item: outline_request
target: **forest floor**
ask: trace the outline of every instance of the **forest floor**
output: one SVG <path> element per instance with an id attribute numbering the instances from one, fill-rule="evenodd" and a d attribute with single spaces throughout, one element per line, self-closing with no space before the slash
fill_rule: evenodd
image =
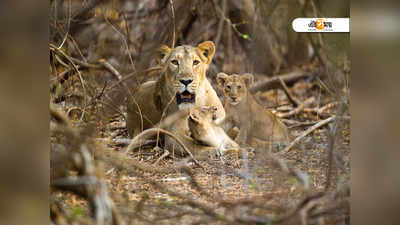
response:
<path id="1" fill-rule="evenodd" d="M 276 216 L 276 212 L 284 212 L 296 206 L 306 193 L 324 192 L 328 181 L 327 177 L 329 160 L 328 156 L 329 134 L 333 123 L 321 127 L 305 137 L 281 158 L 287 163 L 308 175 L 309 189 L 306 191 L 293 176 L 289 176 L 267 156 L 268 149 L 249 149 L 238 158 L 233 156 L 223 162 L 219 158 L 207 157 L 200 161 L 202 168 L 191 163 L 191 176 L 179 170 L 169 170 L 173 164 L 182 160 L 182 158 L 170 156 L 160 159 L 163 153 L 162 149 L 145 148 L 137 152 L 129 152 L 127 156 L 151 167 L 169 172 L 161 173 L 144 172 L 143 177 L 137 176 L 117 170 L 114 166 L 103 162 L 101 167 L 112 198 L 123 220 L 129 224 L 153 224 L 156 220 L 158 224 L 229 224 L 224 222 L 213 222 L 205 221 L 203 217 L 196 217 L 198 211 L 188 208 L 188 212 L 181 212 L 177 210 L 172 210 L 175 204 L 181 204 L 182 200 L 153 185 L 149 180 L 153 180 L 162 184 L 169 190 L 189 196 L 198 202 L 213 209 L 221 215 L 230 216 L 246 214 L 248 209 L 223 207 L 222 202 L 235 202 L 248 200 L 256 204 L 268 205 L 271 210 L 253 210 L 250 214 L 271 217 Z M 334 152 L 330 184 L 329 189 L 335 191 L 350 180 L 350 130 L 348 117 L 342 124 L 338 137 L 333 147 Z M 122 116 L 116 114 L 104 125 L 98 128 L 94 137 L 102 143 L 110 153 L 125 151 L 126 145 L 122 145 L 117 141 L 128 138 L 125 122 Z M 319 108 L 335 101 L 332 96 L 323 90 L 316 80 L 311 82 L 300 80 L 288 89 L 302 102 L 309 98 L 313 98 L 308 108 Z M 320 115 L 306 110 L 301 111 L 289 117 L 291 123 L 286 123 L 293 135 L 297 136 L 317 122 L 335 113 L 335 106 Z M 267 106 L 274 112 L 287 111 L 293 110 L 283 90 L 278 89 L 254 94 L 259 102 Z M 67 215 L 72 218 L 86 217 L 90 214 L 86 200 L 78 198 L 69 193 L 58 192 L 55 197 L 61 201 Z M 194 186 L 190 179 L 195 179 L 198 186 Z M 328 219 L 327 224 L 335 223 Z M 279 102 L 280 106 L 272 103 Z"/>

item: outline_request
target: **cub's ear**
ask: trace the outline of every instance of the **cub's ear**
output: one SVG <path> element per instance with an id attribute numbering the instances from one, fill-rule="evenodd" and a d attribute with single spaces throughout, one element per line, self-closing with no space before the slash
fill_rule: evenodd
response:
<path id="1" fill-rule="evenodd" d="M 246 74 L 241 75 L 241 77 L 244 81 L 246 85 L 247 88 L 251 88 L 253 86 L 254 82 L 254 77 L 253 75 L 249 73 L 244 73 Z"/>
<path id="2" fill-rule="evenodd" d="M 210 64 L 212 60 L 215 53 L 215 46 L 213 42 L 211 41 L 206 41 L 199 44 L 196 49 L 202 61 L 208 65 Z"/>
<path id="3" fill-rule="evenodd" d="M 221 72 L 217 74 L 217 82 L 219 87 L 222 88 L 224 87 L 225 82 L 228 77 L 228 75 L 222 72 Z"/>
<path id="4" fill-rule="evenodd" d="M 196 122 L 200 121 L 199 120 L 199 118 L 195 110 L 190 110 L 189 117 Z"/>
<path id="5" fill-rule="evenodd" d="M 172 50 L 172 49 L 165 45 L 161 45 L 158 49 L 157 51 L 157 55 L 156 59 L 158 64 L 162 64 L 165 63 L 169 56 Z"/>

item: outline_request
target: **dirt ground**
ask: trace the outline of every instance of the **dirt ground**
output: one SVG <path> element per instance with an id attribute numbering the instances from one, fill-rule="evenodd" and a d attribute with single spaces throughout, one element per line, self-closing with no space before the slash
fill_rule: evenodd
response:
<path id="1" fill-rule="evenodd" d="M 328 165 L 329 133 L 332 129 L 333 123 L 321 127 L 305 137 L 288 152 L 279 158 L 292 167 L 307 175 L 305 179 L 309 181 L 309 188 L 305 188 L 298 179 L 289 172 L 285 172 L 270 156 L 271 149 L 268 147 L 256 149 L 249 148 L 238 155 L 233 155 L 224 159 L 216 157 L 210 152 L 199 160 L 202 168 L 191 162 L 186 163 L 190 173 L 175 168 L 177 162 L 181 162 L 183 158 L 169 156 L 161 159 L 164 151 L 160 148 L 145 147 L 139 151 L 126 153 L 125 157 L 139 161 L 143 164 L 162 172 L 141 172 L 141 176 L 120 170 L 106 160 L 100 161 L 99 167 L 121 218 L 129 224 L 198 224 L 230 224 L 226 221 L 215 221 L 209 218 L 205 219 L 198 209 L 193 209 L 190 205 L 174 209 L 174 207 L 182 204 L 182 199 L 172 194 L 168 194 L 167 190 L 186 195 L 227 218 L 236 218 L 240 215 L 265 216 L 271 218 L 276 218 L 294 208 L 307 196 L 313 193 L 340 193 L 345 189 L 350 179 L 349 117 L 344 115 L 344 119 L 338 122 L 339 132 L 334 144 L 332 170 L 328 172 Z M 124 153 L 126 145 L 117 142 L 128 138 L 125 122 L 120 114 L 115 114 L 110 120 L 101 127 L 97 126 L 95 138 L 101 145 L 105 145 L 105 158 Z M 86 200 L 65 192 L 58 192 L 55 198 L 60 199 L 68 217 L 73 221 L 79 221 L 89 216 L 90 212 Z M 294 136 L 298 136 L 308 128 L 313 125 L 312 121 L 317 121 L 335 114 L 335 106 L 320 115 L 304 111 L 290 117 L 291 124 L 286 123 Z M 289 89 L 302 101 L 316 95 L 320 106 L 333 102 L 333 98 L 321 90 L 315 82 L 299 81 Z M 268 105 L 273 112 L 279 112 L 279 107 L 273 108 L 274 100 L 279 100 L 281 107 L 288 104 L 288 100 L 282 90 L 272 90 L 255 94 L 261 104 Z M 346 224 L 346 215 L 337 212 L 315 220 L 310 219 L 310 224 L 321 223 L 321 218 L 325 224 Z M 253 204 L 259 204 L 264 207 L 256 208 L 242 206 L 228 207 L 224 204 L 249 201 Z M 326 207 L 326 203 L 320 203 L 328 200 L 331 196 L 321 198 L 319 203 L 314 203 L 317 209 Z M 327 173 L 331 174 L 329 187 L 326 191 Z M 161 184 L 162 188 L 152 184 L 152 180 Z M 317 106 L 316 100 L 308 107 Z M 186 208 L 188 212 L 181 212 Z M 299 123 L 294 125 L 293 120 Z M 273 154 L 278 152 L 272 150 Z"/>

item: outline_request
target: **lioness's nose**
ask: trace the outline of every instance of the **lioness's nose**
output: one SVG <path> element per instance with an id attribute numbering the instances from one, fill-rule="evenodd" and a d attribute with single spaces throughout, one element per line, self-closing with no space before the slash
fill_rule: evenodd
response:
<path id="1" fill-rule="evenodd" d="M 186 86 L 192 82 L 193 80 L 190 79 L 186 80 L 181 79 L 180 82 Z"/>

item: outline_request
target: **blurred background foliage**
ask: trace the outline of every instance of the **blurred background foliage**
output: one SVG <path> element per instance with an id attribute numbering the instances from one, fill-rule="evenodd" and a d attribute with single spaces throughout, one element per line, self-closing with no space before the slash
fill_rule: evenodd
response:
<path id="1" fill-rule="evenodd" d="M 215 82 L 215 76 L 218 72 L 235 73 L 249 72 L 255 74 L 256 80 L 297 70 L 309 71 L 316 67 L 323 67 L 318 76 L 322 78 L 327 75 L 326 87 L 337 97 L 341 95 L 344 87 L 348 88 L 349 78 L 342 72 L 350 68 L 349 53 L 349 33 L 331 34 L 323 33 L 315 34 L 294 32 L 291 26 L 292 20 L 297 17 L 349 17 L 349 0 L 331 1 L 301 0 L 297 1 L 261 0 L 239 0 L 235 1 L 221 0 L 196 0 L 190 1 L 180 0 L 168 1 L 151 0 L 139 1 L 117 0 L 95 0 L 89 1 L 67 0 L 51 0 L 50 5 L 49 22 L 50 42 L 54 47 L 75 59 L 76 67 L 52 51 L 50 53 L 50 89 L 52 101 L 56 103 L 63 101 L 79 105 L 86 110 L 108 110 L 123 112 L 119 104 L 125 102 L 127 94 L 126 89 L 106 82 L 121 79 L 127 84 L 130 91 L 134 90 L 137 85 L 148 79 L 155 79 L 156 73 L 150 74 L 143 71 L 155 65 L 155 49 L 162 44 L 178 46 L 184 44 L 195 45 L 206 40 L 212 40 L 216 45 L 216 53 L 208 73 L 208 78 Z M 107 109 L 94 109 L 96 104 L 89 104 L 104 87 L 109 99 L 103 98 L 104 104 L 108 105 Z M 104 63 L 112 67 L 117 74 L 107 69 Z M 66 80 L 68 85 L 63 84 Z"/>

